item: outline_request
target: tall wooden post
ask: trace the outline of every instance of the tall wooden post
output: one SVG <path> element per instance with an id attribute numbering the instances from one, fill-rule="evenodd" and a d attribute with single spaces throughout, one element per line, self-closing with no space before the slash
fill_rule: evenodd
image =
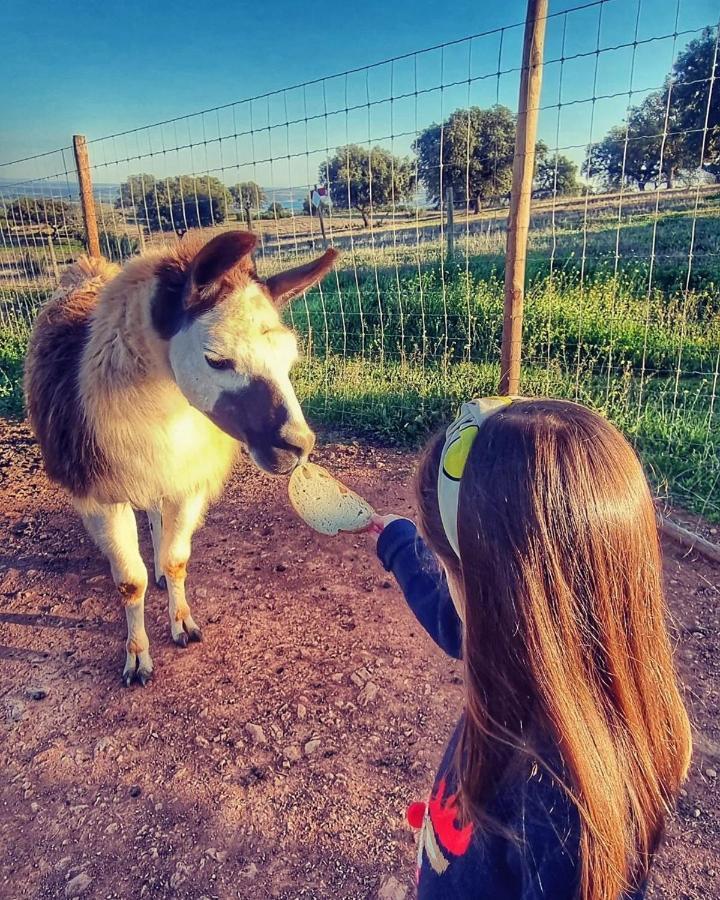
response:
<path id="1" fill-rule="evenodd" d="M 454 195 L 452 186 L 446 189 L 446 202 L 447 222 L 446 226 L 447 246 L 447 254 L 448 260 L 454 259 Z"/>
<path id="2" fill-rule="evenodd" d="M 326 250 L 328 246 L 324 216 L 322 197 L 319 193 L 317 183 L 308 194 L 309 213 L 311 218 L 314 214 L 314 210 L 317 209 L 318 218 L 322 237 L 323 245 Z"/>
<path id="3" fill-rule="evenodd" d="M 324 248 L 327 249 L 328 245 L 324 218 L 323 205 L 321 201 L 318 206 L 318 215 Z"/>
<path id="4" fill-rule="evenodd" d="M 101 256 L 90 167 L 85 135 L 73 135 L 73 143 L 80 193 L 80 197 L 89 256 L 98 258 Z"/>
<path id="5" fill-rule="evenodd" d="M 48 248 L 53 271 L 53 277 L 56 284 L 59 280 L 59 273 L 53 237 L 52 232 L 48 237 Z"/>
<path id="6" fill-rule="evenodd" d="M 536 137 L 542 78 L 544 40 L 548 5 L 548 0 L 528 0 L 525 28 L 511 194 L 507 239 L 504 296 L 504 313 L 499 394 L 515 394 L 519 393 L 526 259 L 535 156 Z"/>

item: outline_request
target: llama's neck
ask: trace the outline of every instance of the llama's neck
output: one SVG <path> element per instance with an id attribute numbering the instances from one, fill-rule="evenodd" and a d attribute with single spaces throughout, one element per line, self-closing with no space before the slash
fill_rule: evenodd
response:
<path id="1" fill-rule="evenodd" d="M 141 391 L 145 382 L 173 381 L 167 353 L 167 342 L 161 340 L 152 327 L 150 305 L 155 286 L 154 257 L 143 257 L 128 264 L 124 270 L 105 287 L 100 296 L 92 321 L 90 338 L 83 356 L 80 376 L 82 393 L 88 398 L 93 393 L 112 395 L 125 391 Z"/>

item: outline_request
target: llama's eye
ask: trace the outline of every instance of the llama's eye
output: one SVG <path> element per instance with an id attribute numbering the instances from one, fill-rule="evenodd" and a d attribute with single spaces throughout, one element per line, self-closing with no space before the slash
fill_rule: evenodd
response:
<path id="1" fill-rule="evenodd" d="M 206 355 L 205 358 L 208 365 L 215 370 L 230 370 L 234 368 L 234 364 L 232 360 L 228 359 L 210 357 Z"/>

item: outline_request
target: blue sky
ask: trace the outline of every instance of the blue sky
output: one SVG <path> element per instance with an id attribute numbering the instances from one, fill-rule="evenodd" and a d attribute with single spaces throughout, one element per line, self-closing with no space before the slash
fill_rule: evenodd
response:
<path id="1" fill-rule="evenodd" d="M 116 182 L 140 170 L 160 175 L 211 170 L 229 183 L 252 178 L 270 186 L 311 184 L 326 151 L 347 140 L 380 143 L 407 154 L 416 130 L 466 104 L 516 106 L 522 27 L 524 0 L 493 3 L 459 0 L 446 7 L 423 0 L 366 0 L 361 4 L 305 2 L 245 3 L 138 2 L 113 3 L 4 0 L 0 20 L 5 38 L 0 59 L 0 82 L 5 86 L 0 111 L 0 162 L 69 145 L 74 132 L 92 139 L 244 99 L 499 27 L 505 30 L 358 73 L 93 144 L 90 149 L 97 182 Z M 630 89 L 632 102 L 639 102 L 648 90 L 659 87 L 675 56 L 692 35 L 673 36 L 677 16 L 679 31 L 694 30 L 718 20 L 718 0 L 640 0 L 640 19 L 637 0 L 611 0 L 548 21 L 540 137 L 580 160 L 585 146 L 623 118 Z M 54 175 L 69 163 L 54 155 L 0 171 L 0 175 L 24 178 Z M 551 15 L 581 5 L 570 0 L 550 0 Z M 633 42 L 637 22 L 638 46 L 592 53 L 596 47 L 607 48 Z"/>

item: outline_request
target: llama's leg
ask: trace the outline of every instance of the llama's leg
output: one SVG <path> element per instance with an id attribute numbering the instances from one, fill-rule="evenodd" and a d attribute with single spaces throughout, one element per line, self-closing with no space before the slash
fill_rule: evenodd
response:
<path id="1" fill-rule="evenodd" d="M 161 567 L 167 581 L 170 625 L 173 639 L 179 646 L 186 647 L 189 640 L 202 640 L 201 630 L 194 621 L 185 594 L 185 584 L 187 572 L 187 564 L 190 556 L 192 535 L 202 517 L 206 507 L 206 497 L 202 495 L 194 495 L 176 503 L 165 501 L 163 507 L 163 522 L 161 548 Z"/>
<path id="2" fill-rule="evenodd" d="M 139 551 L 137 528 L 134 512 L 129 504 L 100 505 L 94 503 L 90 509 L 86 506 L 80 511 L 88 531 L 100 549 L 109 560 L 114 581 L 120 593 L 126 614 L 128 633 L 126 647 L 126 660 L 122 678 L 127 686 L 136 678 L 143 687 L 152 675 L 153 665 L 149 650 L 149 642 L 144 623 L 144 601 L 147 584 L 147 572 Z"/>
<path id="3" fill-rule="evenodd" d="M 158 507 L 147 511 L 148 520 L 152 539 L 154 560 L 154 572 L 156 585 L 164 591 L 167 587 L 167 582 L 160 563 L 162 528 L 163 519 L 162 516 L 162 507 L 160 504 Z"/>

